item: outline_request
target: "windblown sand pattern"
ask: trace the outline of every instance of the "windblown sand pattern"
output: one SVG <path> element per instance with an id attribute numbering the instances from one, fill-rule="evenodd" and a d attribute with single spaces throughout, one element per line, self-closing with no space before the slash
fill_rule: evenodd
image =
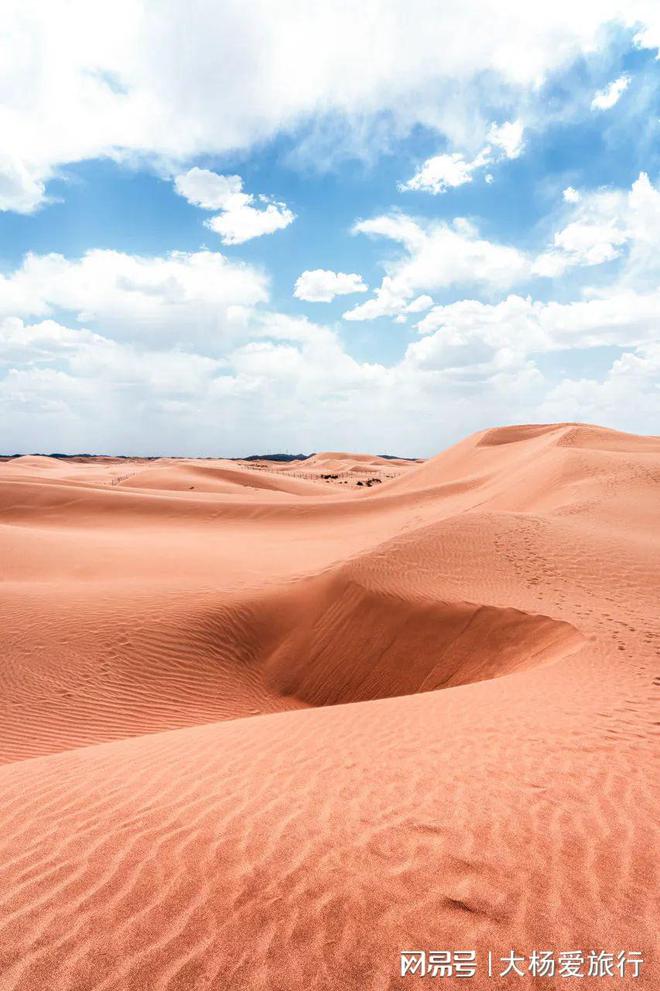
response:
<path id="1" fill-rule="evenodd" d="M 0 762 L 0 991 L 395 991 L 409 987 L 658 989 L 656 941 L 657 758 L 660 633 L 660 440 L 574 424 L 501 428 L 478 434 L 425 463 L 329 452 L 286 465 L 223 461 L 18 458 L 0 463 L 1 673 Z M 639 978 L 429 980 L 399 977 L 399 951 L 410 947 L 529 953 L 533 950 L 641 950 L 646 961 Z"/>

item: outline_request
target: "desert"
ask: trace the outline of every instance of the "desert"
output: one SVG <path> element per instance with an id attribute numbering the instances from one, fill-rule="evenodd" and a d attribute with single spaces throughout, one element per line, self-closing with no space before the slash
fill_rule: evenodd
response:
<path id="1" fill-rule="evenodd" d="M 481 431 L 427 460 L 325 451 L 300 461 L 19 456 L 0 461 L 1 677 L 0 766 L 0 990 L 5 991 L 310 991 L 403 991 L 409 987 L 655 989 L 657 985 L 657 778 L 660 549 L 660 439 L 578 423 L 507 426 Z M 578 984 L 562 976 L 486 975 L 489 952 L 499 970 L 512 950 L 527 961 L 535 951 L 584 954 L 585 972 Z M 479 969 L 473 977 L 402 975 L 402 952 L 475 951 Z M 594 952 L 624 953 L 644 964 L 609 978 L 586 973 L 586 960 Z"/>
<path id="2" fill-rule="evenodd" d="M 659 0 L 363 0 L 1 0 L 0 44 L 0 991 L 660 991 L 660 68 Z"/>

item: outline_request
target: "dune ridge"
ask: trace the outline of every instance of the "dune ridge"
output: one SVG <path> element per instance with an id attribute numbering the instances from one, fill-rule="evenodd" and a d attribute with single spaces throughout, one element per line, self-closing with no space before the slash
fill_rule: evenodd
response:
<path id="1" fill-rule="evenodd" d="M 304 991 L 401 991 L 407 986 L 566 988 L 563 977 L 434 980 L 400 978 L 400 950 L 474 949 L 483 965 L 487 952 L 640 951 L 645 959 L 640 976 L 617 979 L 616 987 L 652 990 L 660 985 L 657 952 L 657 778 L 660 549 L 660 439 L 569 423 L 486 429 L 425 462 L 332 452 L 282 464 L 176 459 L 68 462 L 29 456 L 0 463 L 0 620 L 3 638 L 0 744 L 0 991 Z M 578 984 L 587 991 L 615 984 L 587 974 Z"/>

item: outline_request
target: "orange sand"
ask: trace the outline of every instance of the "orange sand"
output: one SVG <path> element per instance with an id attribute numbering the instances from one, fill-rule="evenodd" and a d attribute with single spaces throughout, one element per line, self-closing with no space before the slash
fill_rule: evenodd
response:
<path id="1" fill-rule="evenodd" d="M 0 463 L 1 672 L 0 771 L 0 991 L 380 991 L 413 988 L 659 988 L 654 944 L 657 798 L 652 770 L 657 730 L 660 558 L 660 441 L 582 425 L 504 427 L 478 434 L 425 463 L 329 452 L 287 465 L 214 461 L 21 458 Z M 485 954 L 505 955 L 512 949 L 528 957 L 532 950 L 641 950 L 646 961 L 639 979 L 486 978 Z M 481 972 L 472 980 L 399 977 L 399 951 L 410 949 L 477 949 Z"/>

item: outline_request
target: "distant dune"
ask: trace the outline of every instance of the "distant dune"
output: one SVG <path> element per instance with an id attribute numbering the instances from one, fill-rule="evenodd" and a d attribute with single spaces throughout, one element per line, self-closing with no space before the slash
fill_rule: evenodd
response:
<path id="1" fill-rule="evenodd" d="M 640 989 L 660 988 L 656 951 L 658 670 L 660 653 L 660 441 L 581 424 L 502 427 L 476 434 L 427 461 L 327 451 L 293 461 L 19 457 L 0 463 L 0 554 L 2 651 L 0 741 L 0 991 L 402 991 L 413 987 Z M 479 958 L 537 951 L 640 951 L 646 961 L 638 978 L 487 978 L 435 980 L 399 976 L 401 949 L 475 949 Z"/>

